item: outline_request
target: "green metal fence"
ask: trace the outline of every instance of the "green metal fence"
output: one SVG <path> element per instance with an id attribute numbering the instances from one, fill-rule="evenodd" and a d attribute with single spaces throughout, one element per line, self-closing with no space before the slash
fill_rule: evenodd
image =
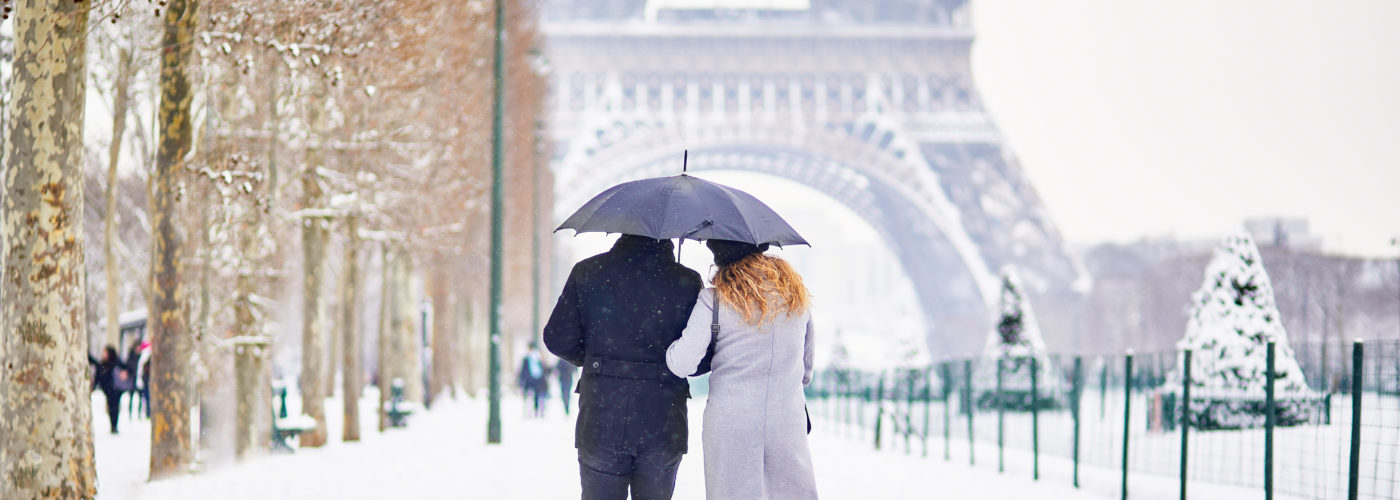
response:
<path id="1" fill-rule="evenodd" d="M 995 384 L 974 383 L 978 359 L 951 359 L 928 366 L 872 371 L 830 369 L 818 373 L 807 390 L 815 431 L 860 439 L 883 451 L 960 461 L 1033 477 L 1080 484 L 1082 468 L 1115 475 L 1125 499 L 1132 487 L 1131 477 L 1144 474 L 1176 479 L 1183 499 L 1194 485 L 1221 484 L 1260 490 L 1267 499 L 1278 495 L 1297 498 L 1400 499 L 1400 341 L 1294 344 L 1292 351 L 1305 375 L 1309 392 L 1277 395 L 1271 376 L 1262 397 L 1227 399 L 1192 393 L 1189 382 L 1194 374 L 1178 370 L 1186 356 L 1199 354 L 1174 351 L 1097 356 L 1052 355 L 1033 361 L 1029 394 L 1002 379 L 1003 369 L 996 369 Z M 1236 408 L 1259 419 L 1222 423 L 1212 408 Z M 1266 358 L 1266 373 L 1275 373 L 1276 355 Z"/>

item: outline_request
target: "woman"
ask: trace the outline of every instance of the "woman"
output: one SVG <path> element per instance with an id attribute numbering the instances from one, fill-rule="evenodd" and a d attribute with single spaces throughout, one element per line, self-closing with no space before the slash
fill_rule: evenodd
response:
<path id="1" fill-rule="evenodd" d="M 710 239 L 707 244 L 714 254 L 717 268 L 711 287 L 701 291 L 684 332 L 667 350 L 667 367 L 678 376 L 692 375 L 709 348 L 714 307 L 719 307 L 718 326 L 711 366 L 709 398 L 705 409 L 702 434 L 708 499 L 811 499 L 817 497 L 809 449 L 803 388 L 811 380 L 814 346 L 808 294 L 800 276 L 782 259 L 762 254 L 769 246 Z"/>
<path id="2" fill-rule="evenodd" d="M 119 378 L 129 377 L 129 366 L 118 357 L 116 348 L 110 344 L 104 348 L 101 360 L 96 359 L 89 355 L 89 363 L 96 367 L 96 371 L 92 386 L 101 389 L 106 400 L 110 426 L 110 431 L 113 435 L 118 433 L 118 418 L 120 411 L 120 400 L 123 389 L 118 387 Z"/>

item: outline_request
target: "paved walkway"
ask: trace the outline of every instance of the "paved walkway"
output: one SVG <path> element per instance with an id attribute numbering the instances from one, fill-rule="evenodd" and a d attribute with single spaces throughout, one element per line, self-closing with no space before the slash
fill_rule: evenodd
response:
<path id="1" fill-rule="evenodd" d="M 541 420 L 523 420 L 520 400 L 511 398 L 504 406 L 504 445 L 485 446 L 485 404 L 469 400 L 447 401 L 412 419 L 409 427 L 380 434 L 368 425 L 361 443 L 339 443 L 339 421 L 330 422 L 332 441 L 325 448 L 302 450 L 292 455 L 277 455 L 184 477 L 151 483 L 144 483 L 149 431 L 144 422 L 124 422 L 124 434 L 109 436 L 104 422 L 96 424 L 101 499 L 285 499 L 494 498 L 578 498 L 577 466 L 572 445 L 572 420 L 557 413 Z M 903 451 L 874 452 L 868 443 L 818 430 L 811 438 L 820 492 L 827 499 L 901 499 L 954 498 L 1007 499 L 1043 498 L 1072 499 L 1105 498 L 1055 481 L 1032 482 L 1028 477 L 996 474 L 995 470 L 905 455 Z M 677 500 L 704 498 L 702 457 L 698 449 L 683 461 L 678 483 Z M 692 422 L 698 423 L 703 402 L 692 402 Z"/>

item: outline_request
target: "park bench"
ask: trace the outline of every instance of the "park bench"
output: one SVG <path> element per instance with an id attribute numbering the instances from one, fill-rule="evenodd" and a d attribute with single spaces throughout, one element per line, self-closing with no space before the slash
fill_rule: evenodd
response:
<path id="1" fill-rule="evenodd" d="M 404 395 L 404 381 L 400 378 L 395 378 L 391 384 L 391 397 L 389 401 L 385 403 L 384 410 L 389 421 L 389 426 L 399 428 L 407 426 L 407 417 L 411 415 L 417 407 L 414 404 L 405 400 Z"/>
<path id="2" fill-rule="evenodd" d="M 274 389 L 278 396 L 280 403 L 279 411 L 273 412 L 272 418 L 271 447 L 274 452 L 282 452 L 291 453 L 295 451 L 289 444 L 290 440 L 298 438 L 302 433 L 312 431 L 318 427 L 313 417 L 303 414 L 292 417 L 288 416 L 286 399 L 287 395 L 285 384 L 274 382 Z"/>
<path id="3" fill-rule="evenodd" d="M 315 430 L 318 426 L 311 416 L 303 414 L 292 417 L 282 418 L 274 416 L 272 434 L 272 450 L 290 453 L 295 450 L 289 444 L 290 440 L 298 438 L 303 433 Z"/>

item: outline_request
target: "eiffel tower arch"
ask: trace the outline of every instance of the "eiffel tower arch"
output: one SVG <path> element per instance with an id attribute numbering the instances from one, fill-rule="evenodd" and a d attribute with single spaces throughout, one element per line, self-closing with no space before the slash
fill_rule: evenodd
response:
<path id="1" fill-rule="evenodd" d="M 970 50 L 973 39 L 965 0 L 773 0 L 745 2 L 722 0 L 558 0 L 544 4 L 544 29 L 552 85 L 550 137 L 554 140 L 557 220 L 606 187 L 632 179 L 677 174 L 680 151 L 689 149 L 691 170 L 738 170 L 772 175 L 812 187 L 854 211 L 880 234 L 912 281 L 929 334 L 931 353 L 978 348 L 998 286 L 994 275 L 1002 265 L 1015 264 L 1031 289 L 1050 294 L 1066 291 L 1081 274 L 1041 202 L 982 104 L 971 77 Z M 764 9 L 714 8 L 762 4 Z"/>

